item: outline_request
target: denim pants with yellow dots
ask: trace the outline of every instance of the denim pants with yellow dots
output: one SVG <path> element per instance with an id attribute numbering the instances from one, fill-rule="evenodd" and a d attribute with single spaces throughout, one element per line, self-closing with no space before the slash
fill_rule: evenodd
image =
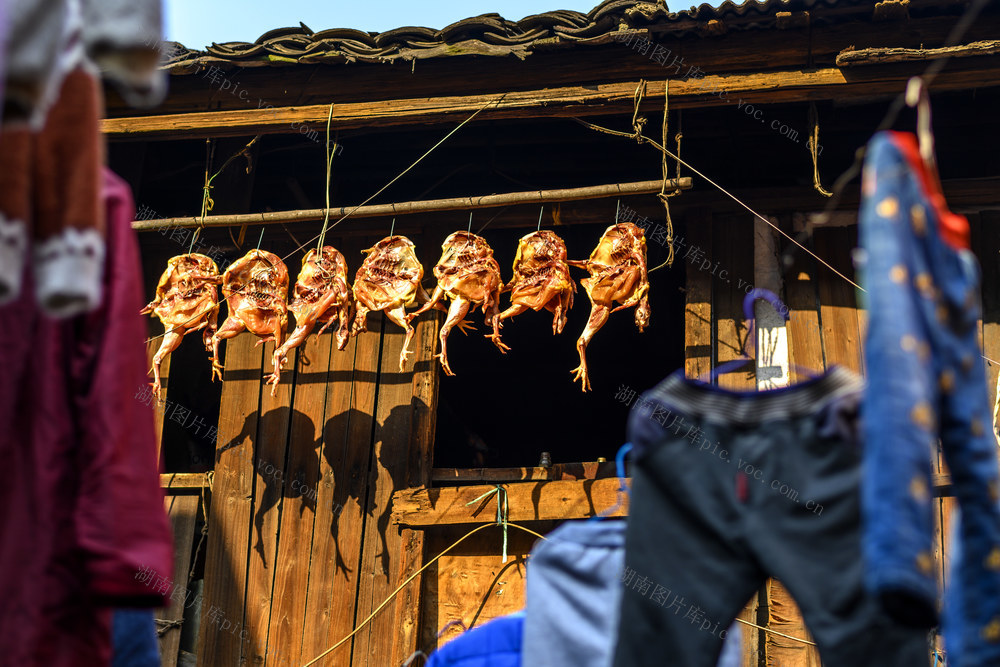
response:
<path id="1" fill-rule="evenodd" d="M 978 264 L 968 248 L 968 222 L 948 211 L 934 179 L 928 178 L 913 135 L 883 131 L 870 140 L 864 171 L 860 221 L 861 263 L 869 313 L 869 327 L 865 346 L 868 386 L 862 407 L 865 446 L 862 494 L 867 587 L 880 597 L 885 611 L 902 623 L 929 628 L 936 624 L 938 591 L 935 561 L 932 556 L 934 504 L 931 489 L 932 460 L 940 444 L 962 512 L 959 534 L 962 555 L 948 584 L 961 604 L 946 606 L 945 639 L 949 667 L 1000 665 L 1000 518 L 997 446 L 992 430 L 984 367 L 976 331 L 980 312 Z"/>

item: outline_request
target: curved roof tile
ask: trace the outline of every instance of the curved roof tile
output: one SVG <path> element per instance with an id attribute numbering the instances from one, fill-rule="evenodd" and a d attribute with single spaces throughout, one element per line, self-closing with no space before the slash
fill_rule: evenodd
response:
<path id="1" fill-rule="evenodd" d="M 606 43 L 617 30 L 676 23 L 681 34 L 699 32 L 701 24 L 729 17 L 741 19 L 735 29 L 754 29 L 771 26 L 775 12 L 801 10 L 819 6 L 871 5 L 871 0 L 747 0 L 739 4 L 726 0 L 717 9 L 707 4 L 672 13 L 664 2 L 643 2 L 635 0 L 606 0 L 587 13 L 568 10 L 558 10 L 529 16 L 517 21 L 510 21 L 495 13 L 462 19 L 439 30 L 423 27 L 402 27 L 376 34 L 344 27 L 314 32 L 304 25 L 268 31 L 253 43 L 230 42 L 212 45 L 199 52 L 174 43 L 164 67 L 175 74 L 194 73 L 212 64 L 224 68 L 270 66 L 304 63 L 385 62 L 454 56 L 527 57 L 535 47 L 546 50 L 582 43 Z"/>

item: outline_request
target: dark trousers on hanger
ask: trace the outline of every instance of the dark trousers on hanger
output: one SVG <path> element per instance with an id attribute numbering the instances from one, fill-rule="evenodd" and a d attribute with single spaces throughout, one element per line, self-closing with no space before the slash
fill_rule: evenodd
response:
<path id="1" fill-rule="evenodd" d="M 758 393 L 730 392 L 674 374 L 645 396 L 630 418 L 628 437 L 635 446 L 632 494 L 626 540 L 626 567 L 636 574 L 624 592 L 615 667 L 712 667 L 718 658 L 727 627 L 769 576 L 780 580 L 796 600 L 825 664 L 834 667 L 913 667 L 930 664 L 925 631 L 903 627 L 881 613 L 877 600 L 864 590 L 861 551 L 860 501 L 861 451 L 857 439 L 861 380 L 847 370 L 835 368 L 824 376 L 790 388 Z"/>

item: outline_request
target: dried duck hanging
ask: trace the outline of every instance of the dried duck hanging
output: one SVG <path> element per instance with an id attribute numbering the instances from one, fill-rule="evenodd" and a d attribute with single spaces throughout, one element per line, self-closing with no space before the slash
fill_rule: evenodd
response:
<path id="1" fill-rule="evenodd" d="M 155 298 L 141 310 L 141 314 L 153 313 L 162 322 L 166 329 L 162 342 L 153 359 L 152 366 L 154 381 L 151 385 L 155 396 L 159 397 L 161 389 L 161 365 L 163 360 L 178 347 L 186 334 L 201 330 L 203 342 L 208 352 L 212 351 L 212 339 L 216 331 L 219 306 L 216 286 L 221 280 L 216 263 L 210 258 L 197 252 L 172 257 L 160 278 L 156 290 Z"/>
<path id="2" fill-rule="evenodd" d="M 442 256 L 433 271 L 438 283 L 429 302 L 407 317 L 411 319 L 437 305 L 446 294 L 451 300 L 447 318 L 440 331 L 441 353 L 437 355 L 446 374 L 453 375 L 447 357 L 447 338 L 452 328 L 457 325 L 464 331 L 465 325 L 464 316 L 477 306 L 482 308 L 487 325 L 492 327 L 492 333 L 487 335 L 503 354 L 509 349 L 501 340 L 499 331 L 500 325 L 499 296 L 503 284 L 498 263 L 493 256 L 493 250 L 482 237 L 467 231 L 460 231 L 450 235 L 442 245 Z"/>
<path id="3" fill-rule="evenodd" d="M 256 249 L 249 252 L 227 269 L 222 277 L 222 291 L 229 310 L 227 318 L 212 338 L 213 352 L 213 371 L 221 380 L 224 367 L 219 359 L 219 347 L 222 340 L 230 339 L 247 330 L 260 338 L 257 344 L 273 341 L 278 348 L 283 343 L 288 321 L 287 295 L 289 280 L 287 268 L 282 260 L 271 252 Z M 276 380 L 277 368 L 269 378 L 269 382 Z"/>
<path id="4" fill-rule="evenodd" d="M 618 223 L 607 228 L 597 246 L 586 261 L 568 261 L 569 265 L 587 270 L 591 276 L 580 281 L 591 302 L 592 308 L 588 322 L 577 343 L 580 360 L 580 365 L 572 371 L 575 380 L 581 380 L 583 392 L 591 389 L 586 358 L 586 348 L 593 336 L 607 321 L 611 313 L 636 305 L 635 320 L 640 332 L 648 325 L 650 314 L 648 299 L 648 282 L 645 238 L 642 229 L 631 223 Z M 614 308 L 615 301 L 621 304 Z"/>
<path id="5" fill-rule="evenodd" d="M 302 267 L 293 289 L 293 298 L 287 308 L 294 314 L 296 327 L 284 344 L 276 347 L 273 357 L 273 374 L 269 381 L 272 385 L 271 392 L 273 396 L 279 380 L 280 372 L 289 352 L 303 343 L 318 323 L 324 325 L 318 332 L 319 336 L 332 326 L 336 326 L 337 350 L 344 350 L 349 340 L 353 299 L 347 276 L 347 264 L 343 254 L 331 246 L 323 246 L 321 256 L 317 249 L 312 249 L 304 256 Z"/>
<path id="6" fill-rule="evenodd" d="M 357 271 L 353 288 L 357 311 L 352 329 L 352 336 L 367 331 L 366 319 L 369 312 L 383 311 L 390 320 L 406 330 L 406 336 L 400 353 L 399 370 L 404 371 L 406 360 L 410 353 L 408 349 L 414 330 L 407 317 L 405 309 L 428 299 L 420 284 L 423 278 L 423 268 L 415 254 L 413 242 L 404 236 L 392 235 L 381 240 L 373 247 L 363 251 L 368 255 Z"/>
<path id="7" fill-rule="evenodd" d="M 538 311 L 544 308 L 553 314 L 553 334 L 561 333 L 566 323 L 569 310 L 573 304 L 576 285 L 570 274 L 565 242 L 551 230 L 541 230 L 525 235 L 520 239 L 513 265 L 513 278 L 502 290 L 511 292 L 511 306 L 500 314 L 501 321 L 522 313 L 529 309 Z"/>

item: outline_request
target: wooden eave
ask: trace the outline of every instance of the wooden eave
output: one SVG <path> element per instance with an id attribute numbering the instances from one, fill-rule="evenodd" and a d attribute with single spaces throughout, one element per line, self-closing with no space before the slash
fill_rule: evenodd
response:
<path id="1" fill-rule="evenodd" d="M 496 93 L 334 104 L 330 128 L 340 130 L 411 125 L 453 124 L 482 108 L 482 120 L 598 116 L 631 112 L 638 80 L 589 86 L 565 86 L 523 91 L 500 91 Z M 826 100 L 861 100 L 898 93 L 915 71 L 911 61 L 866 68 L 769 71 L 746 74 L 714 75 L 696 79 L 670 81 L 671 108 L 700 108 L 737 105 L 737 100 L 751 104 L 774 104 Z M 132 139 L 195 138 L 299 133 L 302 125 L 324 126 L 330 113 L 330 104 L 175 114 L 105 119 L 101 127 L 110 140 Z M 934 83 L 936 92 L 1000 86 L 1000 55 L 955 60 Z M 642 111 L 662 110 L 665 81 L 649 81 Z M 707 92 L 713 90 L 725 91 L 725 97 Z"/>

